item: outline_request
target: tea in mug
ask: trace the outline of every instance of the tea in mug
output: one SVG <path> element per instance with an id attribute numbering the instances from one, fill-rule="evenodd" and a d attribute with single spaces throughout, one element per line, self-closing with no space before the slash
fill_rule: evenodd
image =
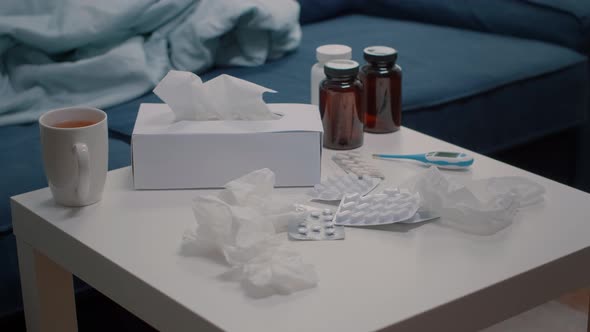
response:
<path id="1" fill-rule="evenodd" d="M 90 126 L 95 124 L 99 122 L 97 121 L 83 120 L 69 120 L 67 121 L 63 121 L 53 125 L 53 127 L 60 128 L 77 128 Z"/>

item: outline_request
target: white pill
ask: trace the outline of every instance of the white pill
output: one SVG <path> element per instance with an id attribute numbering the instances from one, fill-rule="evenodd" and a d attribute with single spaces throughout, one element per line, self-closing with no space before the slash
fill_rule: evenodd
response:
<path id="1" fill-rule="evenodd" d="M 326 223 L 324 227 L 327 229 L 335 227 L 334 226 L 334 225 L 331 221 L 330 223 Z"/>
<path id="2" fill-rule="evenodd" d="M 325 209 L 321 212 L 325 215 L 332 215 L 333 213 L 331 209 Z"/>
<path id="3" fill-rule="evenodd" d="M 314 225 L 312 228 L 313 231 L 315 232 L 319 232 L 321 229 L 322 228 L 318 225 Z"/>
<path id="4" fill-rule="evenodd" d="M 301 227 L 307 227 L 307 223 L 303 221 L 304 222 L 300 222 L 298 226 Z"/>
<path id="5" fill-rule="evenodd" d="M 299 233 L 302 234 L 306 234 L 308 230 L 307 231 L 307 227 L 300 227 L 298 230 Z"/>
<path id="6" fill-rule="evenodd" d="M 320 216 L 320 212 L 318 211 L 313 211 L 312 213 L 311 211 L 311 216 L 314 218 L 318 218 Z"/>
<path id="7" fill-rule="evenodd" d="M 326 229 L 325 233 L 327 234 L 325 235 L 331 236 L 335 234 L 335 229 L 333 228 L 328 228 L 330 229 Z"/>

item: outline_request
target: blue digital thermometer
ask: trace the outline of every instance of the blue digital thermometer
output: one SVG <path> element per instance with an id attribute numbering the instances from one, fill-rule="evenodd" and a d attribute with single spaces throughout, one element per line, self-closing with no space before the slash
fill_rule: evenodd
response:
<path id="1" fill-rule="evenodd" d="M 417 161 L 429 165 L 433 165 L 439 168 L 448 169 L 463 169 L 472 165 L 474 161 L 474 158 L 464 153 L 454 152 L 434 151 L 436 152 L 430 152 L 423 154 L 400 155 L 390 154 L 373 154 L 373 158 L 380 159 L 405 159 Z"/>

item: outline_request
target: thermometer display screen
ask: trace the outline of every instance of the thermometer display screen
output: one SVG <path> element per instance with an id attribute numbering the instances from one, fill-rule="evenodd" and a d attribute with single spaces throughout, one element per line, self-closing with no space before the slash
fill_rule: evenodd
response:
<path id="1" fill-rule="evenodd" d="M 450 158 L 457 158 L 460 154 L 461 153 L 451 152 L 438 152 L 433 156 L 437 157 Z"/>

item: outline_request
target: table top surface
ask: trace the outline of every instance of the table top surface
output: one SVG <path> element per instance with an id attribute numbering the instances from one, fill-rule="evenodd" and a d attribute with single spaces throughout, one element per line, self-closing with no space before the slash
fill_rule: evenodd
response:
<path id="1" fill-rule="evenodd" d="M 347 228 L 345 241 L 289 241 L 285 233 L 285 243 L 302 254 L 304 261 L 315 265 L 320 281 L 317 287 L 287 296 L 278 295 L 260 299 L 250 298 L 243 293 L 239 284 L 220 281 L 218 277 L 228 267 L 202 257 L 182 257 L 178 253 L 183 231 L 195 222 L 191 209 L 191 199 L 204 192 L 195 190 L 160 191 L 133 191 L 131 168 L 118 169 L 109 173 L 103 200 L 94 205 L 76 209 L 66 208 L 55 205 L 47 188 L 14 197 L 16 202 L 50 224 L 52 229 L 66 234 L 199 316 L 224 330 L 275 331 L 329 330 L 348 331 L 374 330 L 392 325 L 480 290 L 590 246 L 590 195 L 478 154 L 474 153 L 475 163 L 471 170 L 450 174 L 478 179 L 487 177 L 517 175 L 526 177 L 544 186 L 547 190 L 544 203 L 519 212 L 511 226 L 491 236 L 470 235 L 434 222 L 417 227 L 397 225 L 388 230 Z M 440 150 L 465 151 L 455 146 L 406 128 L 395 133 L 380 135 L 366 135 L 362 153 L 414 153 Z M 414 163 L 374 160 L 387 176 L 385 185 L 396 186 L 425 168 Z M 323 177 L 341 171 L 331 160 L 334 151 L 325 150 L 323 157 Z M 287 195 L 296 195 L 310 189 L 306 188 L 277 189 Z"/>

